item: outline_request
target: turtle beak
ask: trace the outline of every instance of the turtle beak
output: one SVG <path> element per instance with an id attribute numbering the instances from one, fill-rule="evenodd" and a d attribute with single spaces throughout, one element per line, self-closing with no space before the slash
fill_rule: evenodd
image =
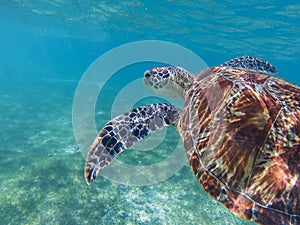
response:
<path id="1" fill-rule="evenodd" d="M 151 88 L 152 86 L 153 88 L 153 82 L 151 81 L 152 73 L 151 75 L 151 70 L 147 70 L 146 72 L 145 70 L 144 77 L 144 85 Z"/>

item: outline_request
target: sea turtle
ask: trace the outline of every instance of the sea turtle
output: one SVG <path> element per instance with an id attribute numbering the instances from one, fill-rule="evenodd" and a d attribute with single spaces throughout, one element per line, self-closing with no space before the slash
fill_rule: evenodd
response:
<path id="1" fill-rule="evenodd" d="M 100 170 L 106 166 L 120 153 L 153 132 L 168 125 L 173 125 L 177 130 L 183 141 L 188 160 L 194 173 L 204 190 L 238 216 L 264 225 L 277 224 L 300 224 L 300 113 L 300 88 L 290 83 L 272 75 L 277 73 L 277 69 L 265 60 L 248 56 L 230 60 L 218 66 L 204 70 L 199 75 L 195 75 L 182 68 L 170 66 L 154 68 L 146 71 L 144 75 L 144 83 L 157 93 L 170 96 L 183 98 L 185 102 L 183 110 L 172 105 L 163 103 L 148 105 L 136 108 L 108 122 L 100 132 L 91 147 L 86 160 L 85 174 L 87 183 L 91 184 L 96 178 Z"/>

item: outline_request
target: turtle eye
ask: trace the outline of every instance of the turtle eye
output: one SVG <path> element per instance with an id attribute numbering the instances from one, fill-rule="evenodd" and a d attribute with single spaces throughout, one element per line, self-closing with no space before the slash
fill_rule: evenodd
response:
<path id="1" fill-rule="evenodd" d="M 169 74 L 167 74 L 169 73 L 165 74 L 161 77 L 165 79 L 169 77 Z"/>

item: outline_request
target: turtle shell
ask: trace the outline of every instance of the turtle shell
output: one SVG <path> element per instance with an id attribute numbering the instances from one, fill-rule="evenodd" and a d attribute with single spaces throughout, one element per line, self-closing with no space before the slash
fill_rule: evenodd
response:
<path id="1" fill-rule="evenodd" d="M 300 161 L 300 88 L 280 79 L 258 71 L 242 69 L 235 69 L 222 66 L 211 68 L 203 71 L 199 74 L 185 96 L 185 108 L 182 119 L 182 136 L 190 164 L 194 173 L 206 192 L 222 203 L 234 213 L 244 218 L 262 224 L 300 224 Z"/>

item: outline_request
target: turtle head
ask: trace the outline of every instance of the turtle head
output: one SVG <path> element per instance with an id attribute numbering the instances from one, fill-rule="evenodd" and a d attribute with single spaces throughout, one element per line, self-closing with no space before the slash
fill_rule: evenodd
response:
<path id="1" fill-rule="evenodd" d="M 194 79 L 194 75 L 188 71 L 180 67 L 166 66 L 168 67 L 160 67 L 152 68 L 148 70 L 144 73 L 144 81 L 145 85 L 157 94 L 169 97 L 184 98 L 186 92 Z"/>

